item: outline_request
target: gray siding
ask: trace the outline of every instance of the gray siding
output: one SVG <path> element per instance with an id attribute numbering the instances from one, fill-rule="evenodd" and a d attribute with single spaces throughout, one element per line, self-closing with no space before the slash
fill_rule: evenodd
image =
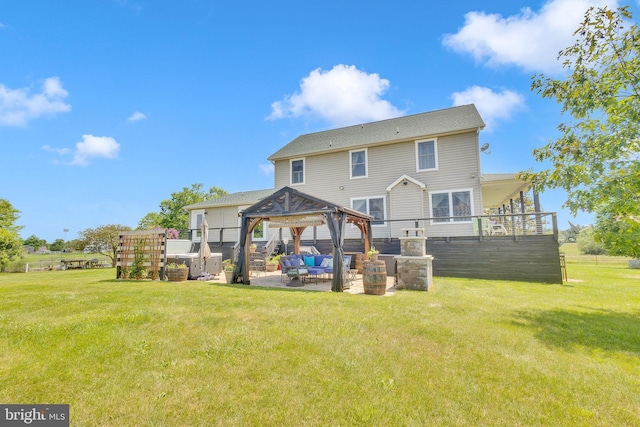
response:
<path id="1" fill-rule="evenodd" d="M 473 196 L 474 214 L 481 214 L 481 200 L 478 140 L 477 131 L 453 135 L 437 137 L 438 170 L 416 172 L 416 156 L 415 139 L 399 142 L 368 147 L 368 178 L 351 179 L 349 167 L 349 150 L 345 150 L 305 157 L 305 185 L 290 185 L 290 163 L 288 159 L 275 161 L 275 189 L 290 186 L 303 192 L 339 205 L 350 207 L 352 198 L 375 197 L 384 197 L 386 205 L 386 219 L 394 219 L 403 218 L 403 209 L 408 208 L 406 219 L 413 219 L 415 212 L 422 211 L 427 218 L 430 214 L 428 192 L 470 189 Z M 401 194 L 393 198 L 393 203 L 398 205 L 395 210 L 386 188 L 404 174 L 426 184 L 427 190 L 424 195 L 421 210 L 414 206 L 415 194 L 405 194 L 411 200 L 404 201 Z M 429 230 L 427 235 L 438 236 L 471 235 L 473 231 L 471 224 L 420 224 Z M 397 231 L 398 227 L 386 225 L 382 227 L 373 227 L 374 237 L 398 237 Z M 349 228 L 346 238 L 359 238 L 358 230 Z M 317 238 L 324 238 L 329 235 L 319 228 Z M 307 230 L 302 238 L 312 238 L 311 230 Z"/>

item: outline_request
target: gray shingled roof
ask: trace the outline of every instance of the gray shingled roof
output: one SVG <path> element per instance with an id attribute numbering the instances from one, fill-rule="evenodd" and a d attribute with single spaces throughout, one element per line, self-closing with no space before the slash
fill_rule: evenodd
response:
<path id="1" fill-rule="evenodd" d="M 212 207 L 247 205 L 252 205 L 275 192 L 275 189 L 265 189 L 261 190 L 244 191 L 230 194 L 213 199 L 185 206 L 184 209 L 191 210 Z"/>
<path id="2" fill-rule="evenodd" d="M 302 135 L 298 137 L 267 158 L 271 161 L 331 151 L 350 149 L 357 147 L 405 140 L 414 138 L 427 137 L 473 129 L 484 128 L 485 125 L 474 104 L 451 108 L 347 127 Z"/>

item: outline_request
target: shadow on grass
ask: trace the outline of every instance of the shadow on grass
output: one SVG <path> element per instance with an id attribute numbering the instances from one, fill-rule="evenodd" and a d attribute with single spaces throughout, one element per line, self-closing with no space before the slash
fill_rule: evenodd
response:
<path id="1" fill-rule="evenodd" d="M 584 312 L 561 310 L 551 310 L 535 312 L 518 312 L 519 321 L 514 322 L 520 326 L 530 328 L 536 331 L 535 336 L 547 345 L 571 351 L 579 347 L 608 351 L 621 351 L 640 355 L 640 311 L 633 313 L 627 313 L 604 310 L 596 310 Z"/>

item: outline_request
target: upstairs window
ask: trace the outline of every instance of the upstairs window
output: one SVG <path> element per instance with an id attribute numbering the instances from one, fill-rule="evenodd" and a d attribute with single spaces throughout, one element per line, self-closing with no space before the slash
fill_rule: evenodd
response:
<path id="1" fill-rule="evenodd" d="M 433 223 L 464 222 L 470 222 L 472 214 L 472 198 L 470 189 L 469 190 L 458 191 L 435 193 L 431 193 L 431 215 Z"/>
<path id="2" fill-rule="evenodd" d="M 416 166 L 418 172 L 422 171 L 435 170 L 437 169 L 437 147 L 436 140 L 416 141 Z"/>
<path id="3" fill-rule="evenodd" d="M 350 162 L 351 178 L 360 178 L 367 177 L 367 150 L 366 149 L 362 150 L 358 150 L 350 151 Z"/>
<path id="4" fill-rule="evenodd" d="M 290 161 L 291 169 L 291 184 L 304 184 L 304 159 L 296 159 Z"/>
<path id="5" fill-rule="evenodd" d="M 372 226 L 385 226 L 385 197 L 372 197 L 368 198 L 352 199 L 351 204 L 352 209 L 373 216 Z"/>

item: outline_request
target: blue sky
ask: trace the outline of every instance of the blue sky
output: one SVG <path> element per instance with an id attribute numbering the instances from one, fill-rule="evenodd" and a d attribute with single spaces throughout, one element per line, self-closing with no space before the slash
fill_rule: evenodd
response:
<path id="1" fill-rule="evenodd" d="M 413 114 L 474 102 L 488 125 L 481 135 L 481 143 L 489 143 L 491 153 L 482 156 L 482 169 L 486 174 L 544 168 L 533 160 L 532 150 L 558 135 L 556 127 L 564 119 L 554 100 L 544 100 L 530 91 L 531 76 L 538 73 L 561 78 L 563 72 L 556 58 L 559 50 L 573 43 L 573 33 L 589 5 L 620 5 L 615 1 L 552 0 L 548 1 L 515 0 L 426 2 L 406 1 L 263 1 L 227 2 L 199 0 L 169 1 L 133 0 L 43 1 L 23 0 L 4 4 L 0 11 L 0 181 L 0 195 L 21 211 L 22 237 L 34 234 L 51 242 L 57 238 L 74 239 L 81 230 L 107 224 L 136 225 L 147 212 L 158 211 L 159 202 L 192 183 L 221 187 L 230 192 L 273 187 L 273 172 L 267 157 L 300 134 L 408 114 Z M 568 228 L 568 221 L 585 225 L 593 220 L 587 213 L 574 218 L 561 207 L 566 197 L 562 191 L 547 191 L 540 196 L 544 210 L 558 212 L 560 229 Z"/>

